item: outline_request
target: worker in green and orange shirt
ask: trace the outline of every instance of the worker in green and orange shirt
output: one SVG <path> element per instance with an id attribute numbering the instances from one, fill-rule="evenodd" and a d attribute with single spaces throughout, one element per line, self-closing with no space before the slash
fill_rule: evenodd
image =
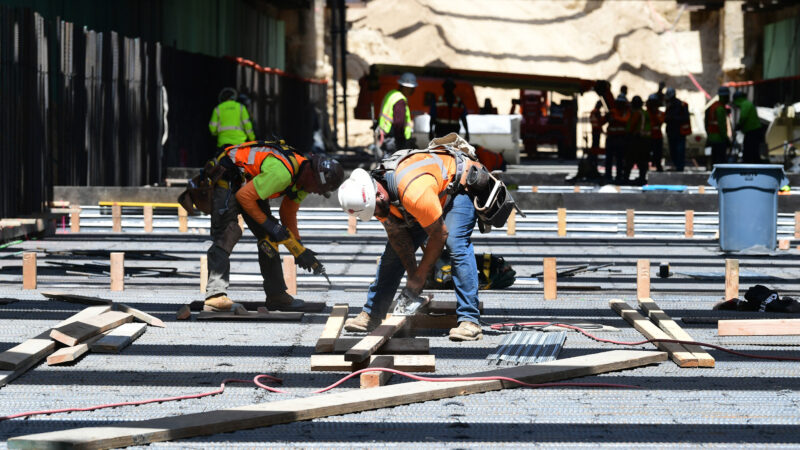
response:
<path id="1" fill-rule="evenodd" d="M 718 99 L 713 102 L 706 108 L 704 119 L 707 136 L 707 144 L 711 147 L 712 153 L 712 164 L 721 164 L 727 162 L 727 151 L 730 146 L 730 140 L 728 135 L 727 116 L 727 111 L 725 107 L 729 101 L 730 92 L 728 87 L 723 86 L 718 89 Z"/>

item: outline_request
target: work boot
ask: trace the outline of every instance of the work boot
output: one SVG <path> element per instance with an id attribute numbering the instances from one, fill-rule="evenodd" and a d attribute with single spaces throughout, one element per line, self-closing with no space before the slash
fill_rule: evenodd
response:
<path id="1" fill-rule="evenodd" d="M 230 311 L 234 303 L 226 294 L 218 294 L 213 296 L 206 299 L 204 303 L 204 310 L 209 311 L 217 312 Z"/>
<path id="2" fill-rule="evenodd" d="M 353 332 L 370 332 L 376 328 L 380 323 L 381 321 L 377 319 L 373 319 L 370 315 L 363 311 L 355 317 L 347 320 L 344 325 L 345 330 Z"/>
<path id="3" fill-rule="evenodd" d="M 304 305 L 304 301 L 296 298 L 285 292 L 283 292 L 278 294 L 268 295 L 266 299 L 266 306 L 268 310 L 294 310 L 301 309 Z"/>
<path id="4" fill-rule="evenodd" d="M 451 328 L 449 332 L 449 339 L 452 341 L 474 341 L 482 339 L 482 330 L 480 326 L 472 322 L 462 320 L 457 328 Z"/>

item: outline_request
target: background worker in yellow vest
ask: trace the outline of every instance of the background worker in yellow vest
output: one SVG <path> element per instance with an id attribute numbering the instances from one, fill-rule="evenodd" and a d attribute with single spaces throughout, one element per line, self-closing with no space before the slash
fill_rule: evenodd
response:
<path id="1" fill-rule="evenodd" d="M 408 103 L 408 99 L 413 93 L 417 85 L 416 77 L 411 73 L 402 73 L 398 81 L 398 88 L 387 93 L 383 100 L 378 124 L 380 149 L 386 154 L 393 154 L 396 150 L 408 148 L 413 129 Z"/>
<path id="2" fill-rule="evenodd" d="M 229 146 L 242 144 L 242 143 L 255 140 L 255 136 L 252 123 L 247 109 L 245 105 L 237 101 L 237 90 L 226 86 L 220 93 L 218 99 L 219 103 L 213 110 L 209 124 L 210 133 L 217 138 L 217 154 Z"/>

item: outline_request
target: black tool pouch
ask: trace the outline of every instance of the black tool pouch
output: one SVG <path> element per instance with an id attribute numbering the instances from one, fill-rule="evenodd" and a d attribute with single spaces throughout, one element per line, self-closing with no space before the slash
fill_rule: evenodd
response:
<path id="1" fill-rule="evenodd" d="M 523 213 L 516 205 L 511 195 L 508 191 L 504 183 L 493 176 L 482 166 L 472 166 L 467 174 L 466 187 L 467 192 L 473 200 L 473 204 L 478 214 L 478 225 L 481 233 L 489 233 L 492 227 L 501 227 L 505 225 L 511 213 L 516 209 L 524 217 Z"/>

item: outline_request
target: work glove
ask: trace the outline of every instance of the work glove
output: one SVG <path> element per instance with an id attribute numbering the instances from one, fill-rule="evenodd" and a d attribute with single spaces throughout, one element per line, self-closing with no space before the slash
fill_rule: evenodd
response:
<path id="1" fill-rule="evenodd" d="M 278 243 L 282 242 L 290 238 L 290 235 L 287 229 L 278 222 L 275 218 L 271 216 L 267 216 L 267 219 L 262 223 L 260 225 L 267 235 L 273 242 Z"/>
<path id="2" fill-rule="evenodd" d="M 296 264 L 303 269 L 317 274 L 324 272 L 324 267 L 319 261 L 316 257 L 316 253 L 309 249 L 307 249 L 295 258 Z"/>

